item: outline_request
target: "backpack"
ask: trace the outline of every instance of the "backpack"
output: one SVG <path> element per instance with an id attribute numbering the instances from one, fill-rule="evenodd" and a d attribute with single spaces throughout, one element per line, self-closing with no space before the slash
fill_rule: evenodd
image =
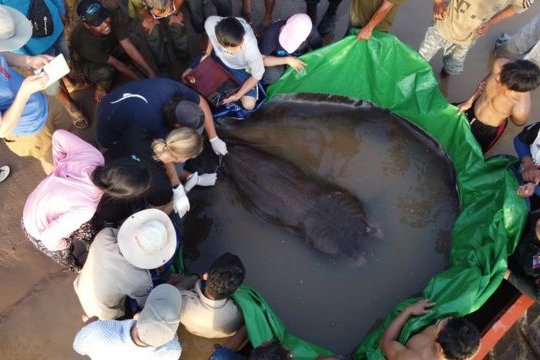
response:
<path id="1" fill-rule="evenodd" d="M 32 36 L 37 38 L 49 36 L 53 33 L 54 29 L 52 20 L 52 16 L 51 12 L 43 0 L 32 0 L 28 12 L 27 17 L 30 21 L 33 29 Z"/>

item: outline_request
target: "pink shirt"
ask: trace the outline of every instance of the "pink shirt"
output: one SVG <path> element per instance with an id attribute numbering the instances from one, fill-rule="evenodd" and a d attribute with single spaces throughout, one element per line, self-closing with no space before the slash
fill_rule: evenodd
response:
<path id="1" fill-rule="evenodd" d="M 93 217 L 103 192 L 92 183 L 91 176 L 95 168 L 104 164 L 104 158 L 98 150 L 78 137 L 64 130 L 56 130 L 52 137 L 54 168 L 53 172 L 40 183 L 27 199 L 23 213 L 23 220 L 26 231 L 35 238 L 40 240 L 46 248 L 52 251 L 64 250 L 67 246 L 65 238 Z"/>

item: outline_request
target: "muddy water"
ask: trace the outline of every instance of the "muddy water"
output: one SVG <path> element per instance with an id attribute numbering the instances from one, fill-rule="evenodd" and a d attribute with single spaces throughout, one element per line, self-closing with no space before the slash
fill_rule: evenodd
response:
<path id="1" fill-rule="evenodd" d="M 339 353 L 348 353 L 397 302 L 421 291 L 430 277 L 444 269 L 447 263 L 447 254 L 450 231 L 458 209 L 455 191 L 447 163 L 428 146 L 417 139 L 391 114 L 372 108 L 305 102 L 287 102 L 283 100 L 269 105 L 254 118 L 231 127 L 230 131 L 236 136 L 261 144 L 265 150 L 286 158 L 311 175 L 321 177 L 351 191 L 363 204 L 369 220 L 380 228 L 384 234 L 383 240 L 372 242 L 365 250 L 368 265 L 358 268 L 345 258 L 322 255 L 285 230 L 266 223 L 243 208 L 234 189 L 223 178 L 213 189 L 203 189 L 192 193 L 190 220 L 186 225 L 186 239 L 190 244 L 187 254 L 193 254 L 196 247 L 200 255 L 195 261 L 187 261 L 188 270 L 202 273 L 216 256 L 226 251 L 238 254 L 244 261 L 247 271 L 246 283 L 261 292 L 292 333 Z"/>

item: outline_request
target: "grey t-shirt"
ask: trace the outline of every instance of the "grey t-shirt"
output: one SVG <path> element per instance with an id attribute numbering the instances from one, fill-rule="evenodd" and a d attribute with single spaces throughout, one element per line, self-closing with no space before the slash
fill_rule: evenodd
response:
<path id="1" fill-rule="evenodd" d="M 136 300 L 139 306 L 143 307 L 152 288 L 152 281 L 150 271 L 143 269 L 139 269 L 127 261 L 120 252 L 117 242 L 117 229 L 105 228 L 97 234 L 90 248 L 86 262 L 81 272 L 74 282 L 74 287 L 80 302 L 87 316 L 96 316 L 102 320 L 114 319 L 123 316 L 125 312 L 124 305 L 125 297 L 128 296 Z"/>
<path id="2" fill-rule="evenodd" d="M 236 18 L 241 23 L 245 30 L 244 40 L 241 46 L 241 51 L 235 53 L 231 53 L 225 50 L 223 46 L 218 41 L 215 32 L 215 26 L 225 17 L 211 16 L 207 18 L 205 25 L 205 30 L 212 44 L 215 53 L 224 64 L 233 69 L 245 69 L 255 78 L 259 80 L 262 79 L 265 69 L 264 70 L 263 58 L 258 48 L 257 40 L 251 27 L 243 18 Z"/>

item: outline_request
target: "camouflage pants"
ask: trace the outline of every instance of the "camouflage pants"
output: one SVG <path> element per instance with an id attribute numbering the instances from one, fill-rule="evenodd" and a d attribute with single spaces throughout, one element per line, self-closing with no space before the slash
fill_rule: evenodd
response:
<path id="1" fill-rule="evenodd" d="M 52 251 L 45 247 L 43 243 L 26 232 L 26 230 L 23 222 L 21 219 L 21 225 L 24 233 L 30 242 L 38 249 L 58 264 L 72 272 L 77 272 L 82 269 L 82 265 L 73 253 L 74 247 L 74 241 L 78 241 L 84 244 L 87 250 L 97 233 L 101 228 L 101 221 L 95 218 L 83 224 L 66 239 L 68 245 L 64 250 Z"/>
<path id="2" fill-rule="evenodd" d="M 422 57 L 428 61 L 440 50 L 443 49 L 443 64 L 444 68 L 448 74 L 453 75 L 460 74 L 463 70 L 464 61 L 469 50 L 473 44 L 467 46 L 454 44 L 444 38 L 435 30 L 434 26 L 430 26 L 427 31 L 418 51 Z"/>

